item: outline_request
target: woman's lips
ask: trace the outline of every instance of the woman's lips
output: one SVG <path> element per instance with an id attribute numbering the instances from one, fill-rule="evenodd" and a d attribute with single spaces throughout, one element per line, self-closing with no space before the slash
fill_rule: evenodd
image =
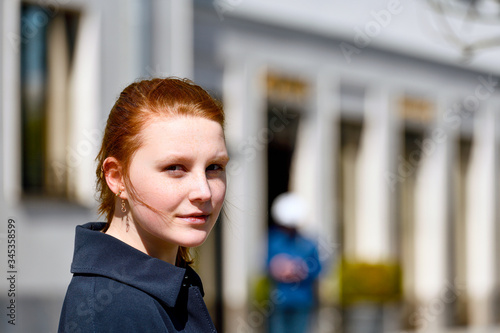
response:
<path id="1" fill-rule="evenodd" d="M 189 223 L 194 224 L 202 224 L 206 223 L 208 219 L 208 215 L 186 215 L 184 216 L 179 216 L 179 218 Z"/>

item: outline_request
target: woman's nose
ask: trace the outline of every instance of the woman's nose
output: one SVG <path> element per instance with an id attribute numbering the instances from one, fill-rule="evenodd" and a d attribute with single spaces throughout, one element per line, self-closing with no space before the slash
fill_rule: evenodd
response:
<path id="1" fill-rule="evenodd" d="M 198 175 L 193 179 L 193 183 L 189 195 L 189 199 L 192 201 L 208 201 L 211 199 L 212 195 L 209 183 L 205 173 L 201 174 L 203 175 Z"/>

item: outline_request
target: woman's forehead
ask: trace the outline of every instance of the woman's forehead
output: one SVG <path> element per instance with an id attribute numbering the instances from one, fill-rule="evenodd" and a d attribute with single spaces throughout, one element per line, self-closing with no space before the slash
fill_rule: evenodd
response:
<path id="1" fill-rule="evenodd" d="M 195 152 L 200 153 L 204 150 L 225 152 L 225 145 L 224 136 L 222 128 L 217 122 L 201 117 L 169 117 L 167 118 L 158 118 L 143 128 L 141 132 L 142 144 L 140 149 L 146 149 L 154 153 L 162 154 L 166 152 L 181 154 L 189 152 Z"/>

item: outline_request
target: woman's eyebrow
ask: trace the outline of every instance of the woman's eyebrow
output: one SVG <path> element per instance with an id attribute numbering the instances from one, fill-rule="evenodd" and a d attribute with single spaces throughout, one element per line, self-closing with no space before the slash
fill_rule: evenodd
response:
<path id="1" fill-rule="evenodd" d="M 159 156 L 155 159 L 155 163 L 158 164 L 174 163 L 181 162 L 186 162 L 192 160 L 192 158 L 184 154 L 180 154 L 172 153 L 174 154 L 169 154 L 165 156 Z"/>

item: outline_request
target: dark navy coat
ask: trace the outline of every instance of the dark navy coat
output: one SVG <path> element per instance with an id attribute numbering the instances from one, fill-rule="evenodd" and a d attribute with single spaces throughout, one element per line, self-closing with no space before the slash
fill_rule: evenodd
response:
<path id="1" fill-rule="evenodd" d="M 203 300 L 203 290 L 201 280 L 194 270 L 189 267 L 181 268 L 152 257 L 101 231 L 105 225 L 104 223 L 89 223 L 76 228 L 75 250 L 71 270 L 74 275 L 68 288 L 62 310 L 59 326 L 59 332 L 121 332 L 216 332 L 215 328 Z"/>

